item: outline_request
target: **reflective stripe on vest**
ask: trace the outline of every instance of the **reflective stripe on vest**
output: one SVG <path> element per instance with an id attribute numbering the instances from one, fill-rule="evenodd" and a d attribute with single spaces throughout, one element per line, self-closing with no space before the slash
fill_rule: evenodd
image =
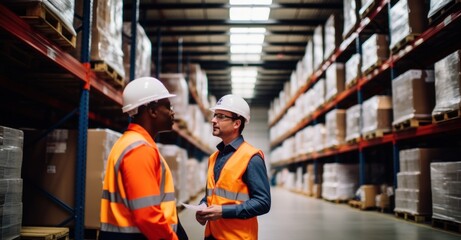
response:
<path id="1" fill-rule="evenodd" d="M 104 184 L 104 188 L 102 194 L 102 205 L 101 210 L 105 209 L 110 212 L 101 212 L 101 219 L 115 218 L 115 222 L 103 220 L 101 220 L 101 231 L 125 233 L 127 234 L 134 233 L 141 233 L 141 231 L 135 226 L 130 217 L 124 214 L 125 209 L 130 211 L 144 208 L 150 206 L 160 206 L 165 213 L 169 213 L 165 216 L 168 221 L 171 228 L 176 232 L 178 227 L 177 225 L 178 221 L 176 212 L 175 197 L 173 186 L 173 179 L 164 159 L 160 155 L 160 171 L 161 177 L 159 185 L 159 193 L 154 195 L 147 196 L 143 196 L 139 198 L 130 200 L 123 196 L 124 189 L 116 182 L 121 180 L 119 175 L 121 166 L 125 156 L 132 150 L 142 145 L 151 146 L 148 142 L 143 139 L 142 135 L 132 132 L 123 137 L 125 138 L 116 143 L 119 148 L 110 154 L 110 166 L 114 172 L 110 172 L 111 180 Z M 119 220 L 116 216 L 120 216 Z"/>
<path id="2" fill-rule="evenodd" d="M 208 206 L 213 205 L 240 204 L 250 199 L 248 186 L 243 181 L 242 177 L 245 172 L 252 157 L 257 154 L 261 155 L 262 159 L 264 157 L 263 153 L 246 142 L 243 142 L 239 147 L 225 163 L 219 178 L 215 183 L 214 176 L 214 168 L 217 160 L 218 152 L 213 153 L 209 159 L 206 197 Z M 256 240 L 258 235 L 258 228 L 257 217 L 246 219 L 220 219 L 213 221 L 208 221 L 205 230 L 205 237 L 212 236 L 216 239 L 247 239 Z"/>

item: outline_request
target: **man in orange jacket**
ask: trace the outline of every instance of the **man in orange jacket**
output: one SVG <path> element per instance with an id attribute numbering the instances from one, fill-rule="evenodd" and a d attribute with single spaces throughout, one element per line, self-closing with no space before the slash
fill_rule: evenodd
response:
<path id="1" fill-rule="evenodd" d="M 243 98 L 235 95 L 226 95 L 221 98 L 212 109 L 214 116 L 212 120 L 213 128 L 213 135 L 221 138 L 222 142 L 217 146 L 218 150 L 210 156 L 208 167 L 206 194 L 200 203 L 206 203 L 208 207 L 196 213 L 196 220 L 202 225 L 206 224 L 205 235 L 206 240 L 219 239 L 217 240 L 243 239 L 254 240 L 258 239 L 258 229 L 257 216 L 268 213 L 271 205 L 270 188 L 262 151 L 253 147 L 243 139 L 242 132 L 245 125 L 250 121 L 250 111 L 249 106 Z"/>
<path id="2" fill-rule="evenodd" d="M 171 107 L 169 98 L 174 97 L 159 80 L 149 77 L 134 79 L 125 88 L 123 92 L 123 112 L 129 114 L 131 121 L 127 129 L 114 145 L 108 158 L 104 180 L 101 204 L 101 227 L 100 240 L 141 239 L 166 239 L 171 240 L 188 238 L 181 226 L 177 215 L 172 174 L 167 164 L 161 155 L 154 139 L 158 132 L 171 131 L 174 119 L 174 112 Z"/>

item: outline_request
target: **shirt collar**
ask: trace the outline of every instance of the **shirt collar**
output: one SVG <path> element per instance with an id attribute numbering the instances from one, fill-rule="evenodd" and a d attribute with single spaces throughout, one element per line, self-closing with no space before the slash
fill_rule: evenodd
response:
<path id="1" fill-rule="evenodd" d="M 226 149 L 229 149 L 229 147 L 234 150 L 238 149 L 238 148 L 244 141 L 244 139 L 242 135 L 240 135 L 240 136 L 233 140 L 227 145 L 226 144 L 225 146 L 223 142 L 221 142 L 216 146 L 219 151 L 222 152 Z"/>
<path id="2" fill-rule="evenodd" d="M 128 126 L 127 131 L 133 131 L 138 133 L 142 135 L 148 143 L 155 147 L 157 147 L 155 143 L 155 142 L 150 135 L 141 125 L 133 123 L 130 123 Z"/>

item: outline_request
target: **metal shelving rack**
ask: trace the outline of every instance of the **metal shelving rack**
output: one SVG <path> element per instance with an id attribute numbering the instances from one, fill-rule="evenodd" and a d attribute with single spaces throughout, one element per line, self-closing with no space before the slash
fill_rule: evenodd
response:
<path id="1" fill-rule="evenodd" d="M 435 62 L 441 59 L 457 49 L 461 48 L 459 40 L 461 36 L 461 10 L 458 9 L 428 28 L 425 32 L 416 38 L 400 51 L 390 56 L 388 60 L 377 69 L 358 79 L 357 84 L 341 92 L 331 101 L 322 106 L 311 115 L 302 119 L 300 123 L 291 128 L 287 132 L 270 143 L 272 149 L 280 145 L 284 141 L 305 127 L 316 122 L 322 116 L 339 105 L 343 104 L 357 95 L 356 103 L 361 103 L 364 89 L 378 86 L 384 81 L 392 81 L 397 67 L 401 72 L 414 68 L 424 68 L 429 67 Z M 303 155 L 288 159 L 272 164 L 273 167 L 278 168 L 313 161 L 314 165 L 326 158 L 334 158 L 354 151 L 358 151 L 359 167 L 359 185 L 367 184 L 366 176 L 364 150 L 370 148 L 391 145 L 393 150 L 392 158 L 394 183 L 396 183 L 396 177 L 399 170 L 399 160 L 398 147 L 400 142 L 416 139 L 422 137 L 428 138 L 445 134 L 461 134 L 461 118 L 439 123 L 434 123 L 416 128 L 395 132 L 387 133 L 383 137 L 366 140 L 362 138 L 358 143 L 341 145 L 334 149 L 326 149 L 322 151 Z M 360 36 L 375 18 L 384 11 L 390 9 L 390 0 L 381 0 L 374 9 L 365 18 L 361 20 L 354 32 L 342 42 L 339 48 L 314 72 L 275 118 L 269 123 L 269 127 L 274 126 L 302 94 L 312 86 L 323 75 L 325 70 L 334 62 L 341 58 L 360 41 Z M 429 48 L 433 49 L 430 54 L 426 52 Z"/>
<path id="2" fill-rule="evenodd" d="M 8 101 L 0 106 L 6 113 L 10 110 L 11 114 L 5 114 L 0 117 L 0 124 L 35 127 L 45 129 L 40 135 L 44 137 L 51 131 L 64 125 L 78 129 L 78 137 L 75 191 L 75 205 L 73 209 L 61 204 L 62 202 L 45 192 L 55 202 L 59 204 L 72 215 L 63 224 L 73 220 L 75 224 L 73 239 L 84 239 L 85 231 L 84 225 L 87 130 L 90 125 L 100 127 L 107 127 L 120 131 L 124 130 L 128 120 L 120 111 L 122 104 L 122 90 L 115 88 L 96 76 L 90 66 L 90 45 L 92 0 L 84 0 L 84 11 L 82 25 L 82 49 L 80 61 L 36 30 L 5 6 L 0 3 L 0 45 L 12 47 L 10 55 L 1 55 L 2 59 L 12 58 L 8 65 L 0 70 L 0 93 L 8 93 L 0 99 Z M 177 141 L 186 141 L 189 147 L 197 149 L 202 154 L 211 154 L 211 149 L 193 137 L 188 133 L 175 127 Z M 51 111 L 53 116 L 36 114 Z M 136 42 L 136 34 L 133 34 L 132 43 Z M 15 66 L 22 61 L 24 65 Z M 132 62 L 136 53 L 132 53 Z M 130 73 L 133 79 L 134 69 Z M 136 9 L 139 4 L 132 4 Z M 15 99 L 10 99 L 10 93 Z M 7 69 L 11 65 L 14 69 Z M 21 70 L 22 66 L 27 68 Z M 26 108 L 30 104 L 34 105 Z"/>

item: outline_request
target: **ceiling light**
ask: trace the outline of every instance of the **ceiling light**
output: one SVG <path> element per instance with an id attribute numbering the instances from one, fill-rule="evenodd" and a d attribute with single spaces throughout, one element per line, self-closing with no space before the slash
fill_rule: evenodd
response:
<path id="1" fill-rule="evenodd" d="M 262 46 L 260 45 L 232 45 L 230 48 L 230 52 L 233 53 L 261 53 L 262 51 Z"/>
<path id="2" fill-rule="evenodd" d="M 269 20 L 270 8 L 266 7 L 232 7 L 229 9 L 230 19 L 231 20 Z"/>
<path id="3" fill-rule="evenodd" d="M 270 5 L 272 2 L 272 0 L 231 0 L 228 2 L 232 5 L 253 5 L 257 4 L 264 5 Z"/>

